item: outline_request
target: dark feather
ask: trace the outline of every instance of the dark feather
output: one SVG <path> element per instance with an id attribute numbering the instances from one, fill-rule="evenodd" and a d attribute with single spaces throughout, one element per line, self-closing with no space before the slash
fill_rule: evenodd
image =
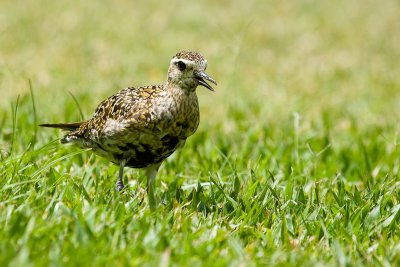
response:
<path id="1" fill-rule="evenodd" d="M 81 126 L 82 122 L 76 122 L 74 123 L 65 123 L 47 124 L 41 124 L 38 126 L 52 128 L 57 128 L 68 131 L 72 131 L 75 130 Z"/>

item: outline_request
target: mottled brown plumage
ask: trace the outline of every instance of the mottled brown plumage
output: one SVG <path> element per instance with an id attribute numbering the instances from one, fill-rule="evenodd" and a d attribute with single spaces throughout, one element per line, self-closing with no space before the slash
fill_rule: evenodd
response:
<path id="1" fill-rule="evenodd" d="M 198 102 L 195 90 L 197 86 L 201 85 L 213 90 L 206 80 L 216 84 L 216 82 L 204 72 L 207 66 L 207 61 L 198 52 L 181 51 L 172 58 L 168 72 L 167 82 L 163 85 L 144 86 L 136 88 L 132 87 L 124 89 L 100 103 L 91 119 L 83 122 L 60 124 L 44 124 L 40 126 L 59 128 L 70 131 L 60 142 L 65 143 L 72 143 L 83 148 L 91 148 L 96 154 L 106 158 L 120 166 L 119 178 L 117 184 L 117 189 L 122 190 L 124 186 L 122 180 L 124 166 L 135 168 L 146 168 L 149 190 L 154 180 L 161 162 L 168 157 L 178 148 L 183 146 L 187 138 L 195 132 L 199 124 L 199 111 Z"/>

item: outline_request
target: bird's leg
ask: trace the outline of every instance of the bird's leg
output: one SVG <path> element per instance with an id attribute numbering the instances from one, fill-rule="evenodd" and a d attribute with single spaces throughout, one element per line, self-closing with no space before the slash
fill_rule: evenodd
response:
<path id="1" fill-rule="evenodd" d="M 154 184 L 156 176 L 156 175 L 161 164 L 155 164 L 157 165 L 152 165 L 146 168 L 147 184 L 147 189 L 148 197 L 150 208 L 151 210 L 155 210 L 156 205 L 155 201 L 154 192 Z"/>
<path id="2" fill-rule="evenodd" d="M 116 190 L 118 191 L 122 191 L 125 187 L 123 181 L 123 170 L 126 162 L 124 161 L 126 160 L 122 160 L 120 163 L 119 173 L 118 180 L 116 183 Z"/>

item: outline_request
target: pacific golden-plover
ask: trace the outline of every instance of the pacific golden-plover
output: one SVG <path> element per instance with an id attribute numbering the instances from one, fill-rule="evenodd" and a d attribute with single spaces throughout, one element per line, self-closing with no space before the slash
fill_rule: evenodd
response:
<path id="1" fill-rule="evenodd" d="M 72 123 L 44 124 L 39 126 L 57 128 L 71 131 L 61 139 L 61 143 L 71 143 L 83 148 L 90 148 L 95 154 L 107 158 L 112 162 L 119 165 L 119 173 L 116 187 L 118 191 L 124 190 L 123 175 L 124 167 L 139 168 L 144 168 L 147 176 L 147 187 L 149 198 L 153 196 L 153 186 L 157 172 L 162 162 L 178 148 L 183 147 L 187 138 L 195 132 L 199 124 L 199 109 L 196 88 L 200 85 L 214 91 L 207 81 L 217 85 L 216 81 L 205 73 L 207 62 L 203 56 L 197 52 L 180 51 L 171 59 L 166 83 L 162 85 L 145 86 L 136 88 L 130 87 L 122 90 L 100 103 L 91 119 L 82 122 Z"/>

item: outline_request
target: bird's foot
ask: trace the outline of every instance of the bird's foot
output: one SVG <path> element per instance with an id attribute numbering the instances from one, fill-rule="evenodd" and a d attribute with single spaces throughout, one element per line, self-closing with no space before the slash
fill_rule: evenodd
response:
<path id="1" fill-rule="evenodd" d="M 117 192 L 118 192 L 122 191 L 125 187 L 125 186 L 122 181 L 123 180 L 118 180 L 116 183 L 116 188 Z"/>

